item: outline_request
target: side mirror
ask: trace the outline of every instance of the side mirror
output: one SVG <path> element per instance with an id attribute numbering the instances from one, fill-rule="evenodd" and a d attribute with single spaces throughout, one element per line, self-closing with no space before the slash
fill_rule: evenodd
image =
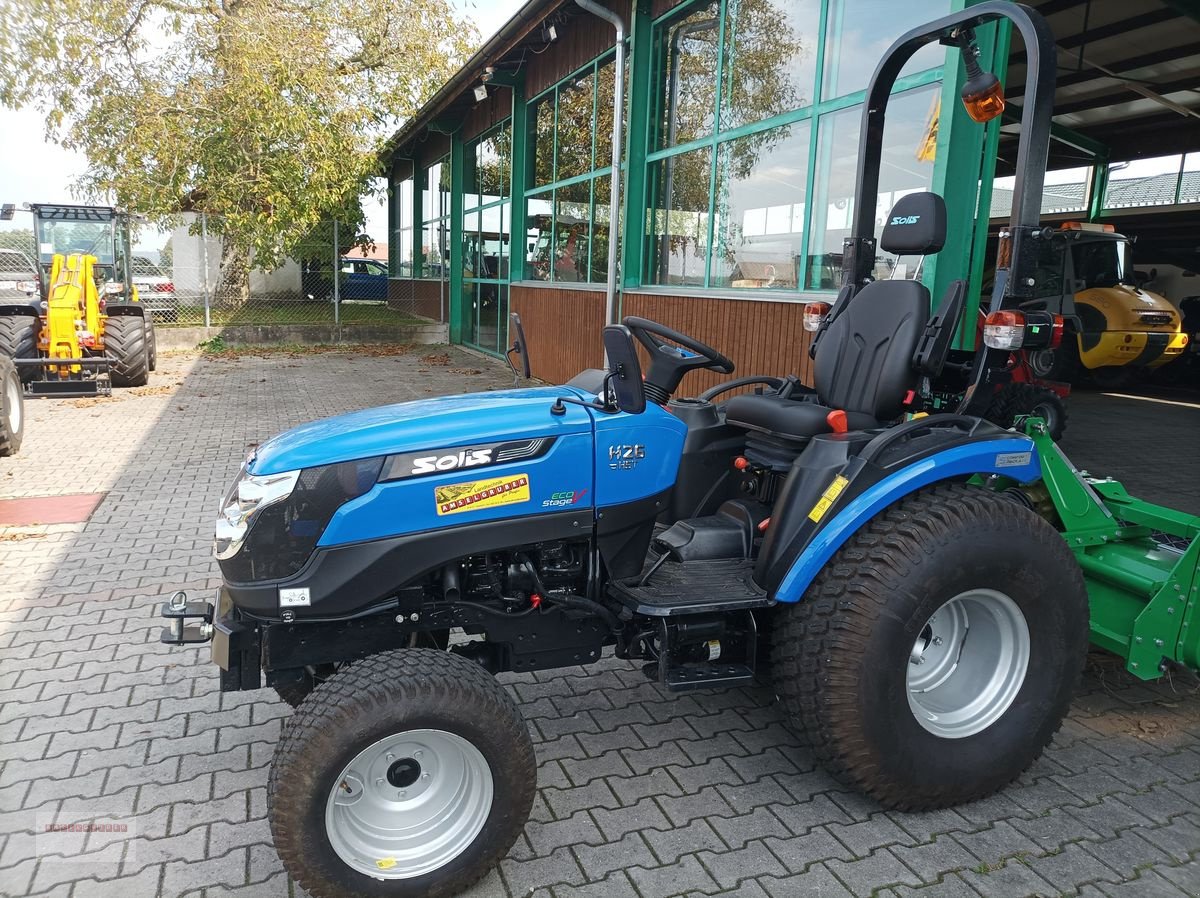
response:
<path id="1" fill-rule="evenodd" d="M 512 312 L 510 316 L 509 328 L 512 344 L 505 354 L 506 360 L 516 377 L 522 377 L 527 380 L 531 378 L 531 371 L 527 348 L 527 345 L 522 323 L 518 313 Z M 519 372 L 512 358 L 514 354 L 519 356 L 521 367 Z"/>
<path id="2" fill-rule="evenodd" d="M 605 388 L 611 388 L 615 404 L 621 411 L 631 414 L 640 414 L 645 410 L 646 404 L 641 368 L 630 331 L 626 326 L 618 324 L 606 326 L 603 332 L 603 342 L 608 361 L 608 375 Z"/>

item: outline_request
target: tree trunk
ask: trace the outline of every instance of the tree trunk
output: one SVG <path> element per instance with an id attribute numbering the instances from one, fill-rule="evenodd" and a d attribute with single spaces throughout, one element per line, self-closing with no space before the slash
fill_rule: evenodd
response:
<path id="1" fill-rule="evenodd" d="M 240 308 L 250 299 L 249 280 L 251 266 L 248 254 L 227 239 L 222 242 L 222 255 L 219 281 L 214 297 L 216 304 L 225 308 Z"/>

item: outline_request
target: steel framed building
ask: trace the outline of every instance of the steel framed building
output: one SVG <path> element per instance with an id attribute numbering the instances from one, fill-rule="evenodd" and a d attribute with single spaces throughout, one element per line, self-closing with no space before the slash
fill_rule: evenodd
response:
<path id="1" fill-rule="evenodd" d="M 881 51 L 903 30 L 963 5 L 957 0 L 606 0 L 601 4 L 622 18 L 628 34 L 618 269 L 618 312 L 655 318 L 708 341 L 739 361 L 739 374 L 807 372 L 806 336 L 801 325 L 803 300 L 837 290 L 842 246 L 853 206 L 853 178 L 864 89 Z M 530 0 L 389 142 L 391 301 L 450 324 L 450 339 L 495 354 L 506 348 L 508 311 L 518 311 L 525 323 L 535 375 L 557 383 L 600 361 L 609 231 L 615 40 L 612 26 L 568 0 Z M 1081 69 L 1061 79 L 1055 107 L 1070 111 L 1056 127 L 1052 168 L 1083 172 L 1076 216 L 1104 217 L 1112 160 L 1175 153 L 1181 189 L 1200 162 L 1200 142 L 1185 115 L 1163 121 L 1162 102 L 1186 108 L 1198 101 L 1178 66 L 1198 68 L 1197 12 L 1183 1 L 1045 0 L 1036 6 L 1050 18 L 1064 54 L 1078 47 Z M 968 121 L 957 99 L 964 75 L 933 45 L 909 63 L 889 107 L 877 223 L 905 192 L 930 188 L 947 199 L 951 233 L 945 250 L 925 262 L 879 254 L 877 277 L 922 277 L 936 298 L 952 278 L 969 269 L 975 298 L 987 264 L 987 218 L 995 175 L 1003 176 L 1010 119 L 980 129 Z M 1024 56 L 1005 30 L 979 35 L 984 67 L 1013 76 L 1010 97 L 1018 106 Z M 1155 101 L 1119 83 L 1126 74 L 1184 91 Z M 1153 147 L 1130 140 L 1132 122 L 1157 121 Z M 1140 40 L 1159 48 L 1153 58 L 1129 56 Z M 1172 212 L 1200 202 L 1176 191 Z M 716 379 L 698 372 L 692 390 Z"/>

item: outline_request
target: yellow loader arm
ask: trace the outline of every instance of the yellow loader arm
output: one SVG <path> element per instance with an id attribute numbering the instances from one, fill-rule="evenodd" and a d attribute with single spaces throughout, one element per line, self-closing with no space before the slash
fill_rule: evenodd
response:
<path id="1" fill-rule="evenodd" d="M 74 254 L 67 256 L 56 254 L 52 261 L 45 324 L 39 348 L 51 358 L 76 359 L 81 357 L 83 348 L 93 348 L 97 341 L 101 326 L 99 298 L 96 290 L 93 269 L 97 259 L 92 255 Z M 82 371 L 79 365 L 54 366 L 49 370 L 62 376 Z"/>

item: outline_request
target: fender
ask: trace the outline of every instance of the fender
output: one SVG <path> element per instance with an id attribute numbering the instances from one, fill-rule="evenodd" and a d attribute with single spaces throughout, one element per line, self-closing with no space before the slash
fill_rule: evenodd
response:
<path id="1" fill-rule="evenodd" d="M 1003 438 L 974 442 L 946 449 L 904 467 L 873 485 L 857 496 L 829 521 L 790 567 L 773 595 L 776 602 L 793 603 L 799 601 L 817 574 L 848 539 L 880 511 L 922 488 L 937 482 L 973 474 L 997 474 L 1026 483 L 1040 478 L 1040 463 L 1036 448 L 1031 438 L 1009 435 Z"/>

